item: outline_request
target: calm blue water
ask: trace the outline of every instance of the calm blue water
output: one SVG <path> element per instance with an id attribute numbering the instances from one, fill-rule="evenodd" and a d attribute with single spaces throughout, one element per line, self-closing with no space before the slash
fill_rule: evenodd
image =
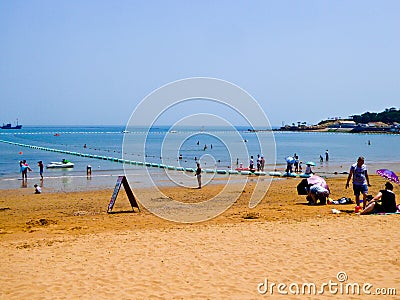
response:
<path id="1" fill-rule="evenodd" d="M 239 128 L 240 135 L 225 130 L 208 128 L 204 131 L 197 128 L 183 128 L 168 134 L 168 127 L 154 127 L 147 138 L 144 150 L 143 145 L 137 141 L 139 136 L 143 136 L 143 129 L 137 128 L 126 134 L 122 133 L 125 128 L 121 126 L 69 127 L 32 127 L 24 126 L 22 130 L 0 130 L 0 140 L 83 153 L 179 166 L 195 168 L 195 158 L 201 159 L 202 168 L 213 168 L 226 169 L 236 165 L 237 160 L 247 167 L 250 155 L 264 154 L 267 162 L 265 171 L 273 171 L 275 160 L 271 133 L 258 132 L 263 149 L 258 145 L 256 133 L 246 132 L 247 128 Z M 303 162 L 310 161 L 317 161 L 316 172 L 328 173 L 348 171 L 350 165 L 355 162 L 358 156 L 364 156 L 371 172 L 380 167 L 390 167 L 396 171 L 400 169 L 399 163 L 400 135 L 327 133 L 283 132 L 274 132 L 276 147 L 276 168 L 282 170 L 285 166 L 285 157 L 297 153 Z M 0 142 L 0 188 L 8 187 L 12 182 L 20 177 L 19 168 L 19 161 L 25 159 L 34 171 L 28 175 L 32 178 L 38 178 L 37 161 L 42 160 L 46 164 L 66 158 L 75 163 L 75 168 L 68 170 L 45 169 L 45 177 L 70 178 L 85 176 L 88 163 L 92 166 L 93 175 L 106 177 L 111 175 L 115 176 L 123 174 L 123 167 L 121 163 L 65 154 L 56 153 L 8 144 Z M 328 148 L 330 156 L 329 163 L 319 163 L 319 156 L 324 154 Z M 138 166 L 131 169 L 139 174 L 143 167 Z M 125 143 L 122 147 L 125 134 Z"/>

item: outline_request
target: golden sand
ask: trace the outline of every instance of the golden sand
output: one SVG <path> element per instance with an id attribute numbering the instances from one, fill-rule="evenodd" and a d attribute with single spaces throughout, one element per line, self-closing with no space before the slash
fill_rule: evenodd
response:
<path id="1" fill-rule="evenodd" d="M 289 284 L 314 283 L 319 290 L 321 285 L 330 281 L 338 283 L 337 274 L 344 271 L 348 277 L 343 283 L 373 284 L 368 292 L 377 293 L 376 288 L 395 288 L 400 295 L 400 248 L 398 229 L 400 225 L 400 215 L 388 215 L 360 216 L 353 213 L 354 205 L 307 206 L 305 196 L 298 196 L 296 190 L 299 179 L 274 180 L 262 202 L 253 209 L 247 207 L 254 183 L 247 184 L 238 200 L 223 214 L 209 221 L 193 224 L 180 224 L 161 219 L 142 208 L 140 213 L 132 213 L 126 194 L 121 190 L 111 215 L 106 212 L 112 190 L 63 193 L 49 193 L 44 189 L 43 194 L 35 195 L 31 189 L 3 190 L 0 197 L 0 276 L 1 280 L 0 299 L 258 299 L 275 297 L 283 299 L 319 299 L 333 296 L 326 287 L 323 295 L 293 295 L 287 287 L 282 292 L 288 292 L 286 296 L 268 288 L 265 295 L 258 293 L 258 285 L 264 282 Z M 191 199 L 202 201 L 219 192 L 222 185 L 207 185 L 201 190 L 176 187 L 163 188 L 164 193 L 177 200 Z M 352 197 L 352 189 L 345 189 L 345 177 L 327 179 L 333 198 Z M 372 174 L 370 191 L 373 195 L 381 189 L 385 180 Z M 338 290 L 334 299 L 359 299 L 364 294 L 350 296 Z M 151 197 L 151 190 L 134 190 L 137 197 Z M 331 214 L 332 207 L 341 210 L 341 214 Z M 400 195 L 400 186 L 395 186 L 395 194 Z"/>

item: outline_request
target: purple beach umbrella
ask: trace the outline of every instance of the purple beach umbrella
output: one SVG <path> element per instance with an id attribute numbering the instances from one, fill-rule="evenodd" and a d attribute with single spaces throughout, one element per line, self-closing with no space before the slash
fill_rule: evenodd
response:
<path id="1" fill-rule="evenodd" d="M 387 169 L 380 169 L 376 171 L 376 175 L 377 174 L 389 180 L 398 184 L 400 184 L 398 176 L 392 171 Z"/>

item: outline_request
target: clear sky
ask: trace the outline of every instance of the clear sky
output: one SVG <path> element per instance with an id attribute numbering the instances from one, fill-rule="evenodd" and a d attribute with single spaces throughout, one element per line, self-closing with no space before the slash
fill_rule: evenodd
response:
<path id="1" fill-rule="evenodd" d="M 259 102 L 273 125 L 303 121 L 315 123 L 322 119 L 337 116 L 345 117 L 369 111 L 377 112 L 393 106 L 398 108 L 400 101 L 400 1 L 339 1 L 132 1 L 102 1 L 98 0 L 70 1 L 14 1 L 0 1 L 0 123 L 13 121 L 17 118 L 25 125 L 125 125 L 135 107 L 144 97 L 155 89 L 169 82 L 189 77 L 214 77 L 229 81 L 245 89 Z M 202 112 L 208 110 L 205 102 Z"/>

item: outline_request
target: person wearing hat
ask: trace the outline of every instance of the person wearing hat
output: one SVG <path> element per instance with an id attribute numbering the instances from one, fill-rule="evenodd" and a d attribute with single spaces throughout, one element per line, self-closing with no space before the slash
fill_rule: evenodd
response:
<path id="1" fill-rule="evenodd" d="M 369 201 L 366 207 L 360 214 L 366 215 L 364 214 L 385 213 L 395 213 L 397 210 L 395 195 L 393 191 L 393 186 L 390 182 L 386 182 L 385 185 L 385 189 L 380 191 L 379 192 L 371 201 Z M 381 204 L 377 203 L 380 200 Z"/>

